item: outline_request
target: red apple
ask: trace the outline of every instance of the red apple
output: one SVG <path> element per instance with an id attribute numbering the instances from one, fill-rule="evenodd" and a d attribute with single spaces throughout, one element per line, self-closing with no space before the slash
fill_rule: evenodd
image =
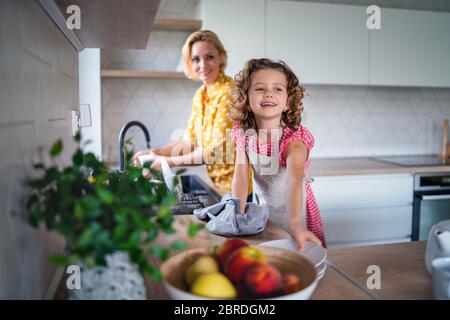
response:
<path id="1" fill-rule="evenodd" d="M 231 254 L 237 250 L 238 249 L 249 245 L 247 242 L 241 239 L 237 238 L 231 238 L 233 239 L 228 239 L 223 243 L 215 248 L 215 256 L 221 267 L 223 271 L 225 268 L 226 263 Z"/>
<path id="2" fill-rule="evenodd" d="M 248 291 L 252 297 L 259 298 L 267 298 L 277 296 L 283 294 L 282 276 L 278 268 L 268 264 L 264 265 L 253 266 L 247 270 L 245 277 L 245 285 Z"/>
<path id="3" fill-rule="evenodd" d="M 245 274 L 248 268 L 255 265 L 262 265 L 266 264 L 266 259 L 263 253 L 259 248 L 252 246 L 247 246 L 239 249 L 234 252 L 228 259 L 225 268 L 225 274 L 230 278 L 232 282 L 237 283 L 242 283 L 244 280 Z"/>
<path id="4" fill-rule="evenodd" d="M 297 275 L 291 274 L 287 274 L 283 276 L 283 281 L 282 279 L 283 285 L 283 291 L 285 295 L 293 293 L 302 289 L 302 285 L 300 279 Z"/>

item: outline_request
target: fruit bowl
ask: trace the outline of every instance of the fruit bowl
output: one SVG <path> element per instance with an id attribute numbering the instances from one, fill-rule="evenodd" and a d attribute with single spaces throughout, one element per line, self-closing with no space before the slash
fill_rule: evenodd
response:
<path id="1" fill-rule="evenodd" d="M 284 249 L 265 247 L 260 248 L 264 254 L 268 263 L 278 268 L 282 274 L 292 274 L 296 275 L 301 279 L 302 289 L 289 294 L 270 298 L 267 300 L 306 300 L 310 298 L 318 283 L 317 273 L 316 269 L 310 261 L 304 257 Z M 217 300 L 197 295 L 190 292 L 188 286 L 185 281 L 184 276 L 189 266 L 200 257 L 209 253 L 208 248 L 196 248 L 186 250 L 170 258 L 162 264 L 160 269 L 163 276 L 163 283 L 168 293 L 172 299 L 179 300 Z"/>

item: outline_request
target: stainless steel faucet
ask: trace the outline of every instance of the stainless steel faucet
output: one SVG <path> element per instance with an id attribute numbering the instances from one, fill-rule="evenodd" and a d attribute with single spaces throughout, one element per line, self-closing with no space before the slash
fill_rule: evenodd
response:
<path id="1" fill-rule="evenodd" d="M 141 128 L 144 133 L 146 141 L 147 147 L 148 148 L 150 148 L 150 136 L 148 131 L 144 124 L 138 121 L 131 121 L 123 126 L 120 131 L 119 136 L 119 163 L 120 167 L 119 168 L 120 172 L 124 172 L 125 168 L 124 149 L 123 151 L 125 137 L 126 133 L 129 128 L 133 126 L 137 126 Z"/>

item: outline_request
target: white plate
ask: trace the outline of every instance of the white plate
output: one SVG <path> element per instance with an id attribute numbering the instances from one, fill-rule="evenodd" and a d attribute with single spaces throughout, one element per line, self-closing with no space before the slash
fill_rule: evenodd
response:
<path id="1" fill-rule="evenodd" d="M 319 281 L 325 274 L 326 267 L 326 263 L 324 262 L 323 264 L 318 267 L 316 267 L 317 271 L 317 277 Z"/>
<path id="2" fill-rule="evenodd" d="M 305 242 L 305 247 L 303 252 L 298 252 L 296 242 L 290 239 L 282 239 L 278 240 L 274 240 L 258 244 L 261 246 L 271 247 L 284 249 L 295 252 L 305 257 L 311 261 L 316 268 L 320 266 L 324 262 L 327 257 L 327 253 L 325 249 L 321 246 L 309 241 Z"/>

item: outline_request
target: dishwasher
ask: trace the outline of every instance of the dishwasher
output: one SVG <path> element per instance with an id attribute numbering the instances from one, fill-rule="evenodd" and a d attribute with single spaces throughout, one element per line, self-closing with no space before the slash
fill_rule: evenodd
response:
<path id="1" fill-rule="evenodd" d="M 430 231 L 433 225 L 443 220 L 450 219 L 450 172 L 446 172 L 444 173 L 423 173 L 414 175 L 414 189 L 413 212 L 412 235 L 412 241 L 427 240 Z"/>

